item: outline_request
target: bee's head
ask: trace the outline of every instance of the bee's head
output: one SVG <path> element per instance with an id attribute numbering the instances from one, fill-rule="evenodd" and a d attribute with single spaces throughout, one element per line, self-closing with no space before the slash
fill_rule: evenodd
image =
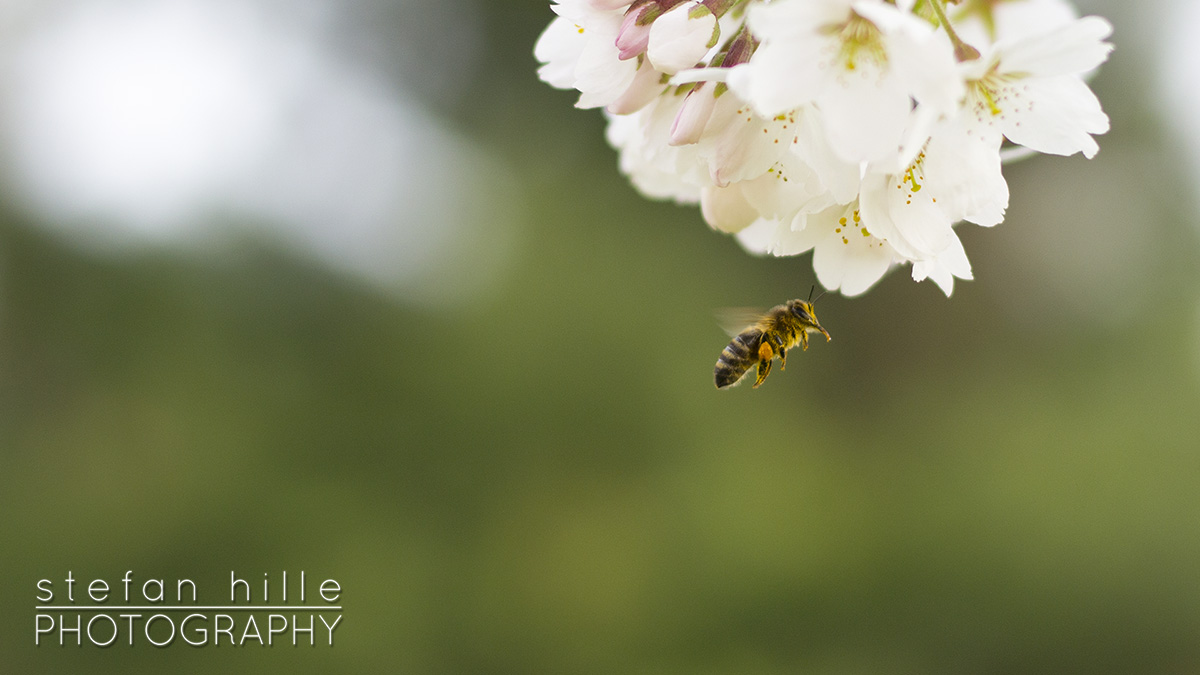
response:
<path id="1" fill-rule="evenodd" d="M 788 309 L 797 319 L 806 324 L 817 324 L 813 304 L 807 301 L 799 299 L 788 301 Z"/>
<path id="2" fill-rule="evenodd" d="M 825 336 L 828 342 L 830 337 L 827 331 L 820 325 L 815 314 L 814 306 L 815 300 L 812 300 L 812 294 L 810 290 L 810 300 L 792 300 L 787 303 L 787 308 L 805 328 L 807 332 L 818 332 Z"/>

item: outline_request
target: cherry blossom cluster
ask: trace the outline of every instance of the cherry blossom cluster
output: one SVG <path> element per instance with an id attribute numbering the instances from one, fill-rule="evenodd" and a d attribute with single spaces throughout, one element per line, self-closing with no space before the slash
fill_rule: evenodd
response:
<path id="1" fill-rule="evenodd" d="M 826 288 L 851 296 L 865 292 L 894 265 L 910 264 L 914 280 L 933 279 L 948 296 L 956 279 L 971 279 L 971 266 L 953 225 L 965 221 L 988 227 L 1002 222 L 1010 194 L 1000 168 L 1002 156 L 1016 151 L 1092 157 L 1099 149 L 1092 135 L 1105 133 L 1110 123 L 1084 79 L 1109 56 L 1111 25 L 1101 17 L 1080 17 L 1066 0 L 555 0 L 556 17 L 536 43 L 540 77 L 554 87 L 579 91 L 578 108 L 603 108 L 609 117 L 608 140 L 619 152 L 620 168 L 645 196 L 699 204 L 704 220 L 713 228 L 734 234 L 749 251 L 784 256 L 812 251 L 815 274 Z"/>

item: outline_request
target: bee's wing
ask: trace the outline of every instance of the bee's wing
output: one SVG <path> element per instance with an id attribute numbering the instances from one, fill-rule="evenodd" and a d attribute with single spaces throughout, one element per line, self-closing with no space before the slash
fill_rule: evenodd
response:
<path id="1" fill-rule="evenodd" d="M 735 307 L 731 308 L 720 308 L 714 312 L 718 323 L 725 332 L 731 337 L 735 337 L 745 329 L 755 325 L 762 319 L 766 312 L 762 309 L 749 307 Z"/>

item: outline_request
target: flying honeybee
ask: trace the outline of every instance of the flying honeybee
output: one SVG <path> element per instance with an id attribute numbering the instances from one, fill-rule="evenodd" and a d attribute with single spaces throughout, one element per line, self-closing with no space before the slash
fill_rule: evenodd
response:
<path id="1" fill-rule="evenodd" d="M 729 387 L 739 382 L 749 369 L 757 363 L 757 375 L 753 388 L 759 387 L 767 377 L 776 356 L 780 359 L 781 369 L 785 367 L 787 351 L 799 344 L 805 351 L 808 347 L 808 333 L 819 333 L 830 339 L 828 332 L 820 325 L 815 314 L 810 292 L 810 301 L 796 299 L 771 308 L 753 324 L 741 330 L 723 350 L 716 364 L 714 373 L 716 387 L 720 389 Z"/>

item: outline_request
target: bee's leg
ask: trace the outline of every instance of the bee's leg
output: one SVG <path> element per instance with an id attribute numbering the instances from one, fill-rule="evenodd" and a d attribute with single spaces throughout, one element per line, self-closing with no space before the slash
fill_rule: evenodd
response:
<path id="1" fill-rule="evenodd" d="M 808 334 L 806 330 L 801 330 L 799 333 L 802 349 L 806 351 L 808 347 Z"/>
<path id="2" fill-rule="evenodd" d="M 766 378 L 771 368 L 772 362 L 770 359 L 764 359 L 759 361 L 756 380 L 752 388 L 758 388 Z"/>
<path id="3" fill-rule="evenodd" d="M 787 349 L 780 348 L 778 355 L 779 355 L 781 363 L 781 370 L 784 370 L 786 366 L 786 357 Z"/>

